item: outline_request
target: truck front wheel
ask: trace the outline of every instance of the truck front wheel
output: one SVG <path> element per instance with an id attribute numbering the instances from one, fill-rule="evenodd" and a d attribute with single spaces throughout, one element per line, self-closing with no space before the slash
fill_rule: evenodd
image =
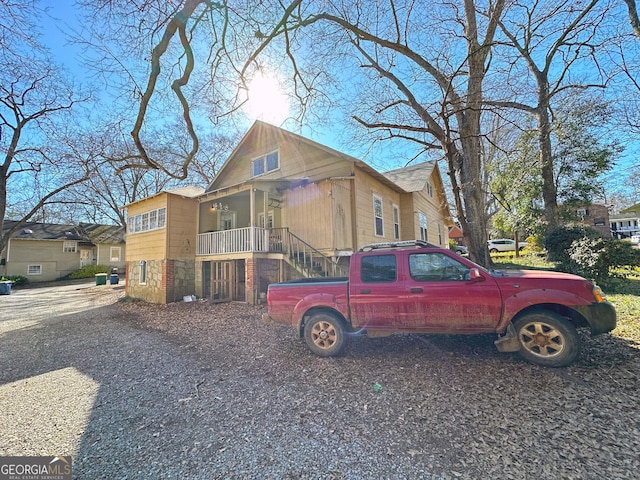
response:
<path id="1" fill-rule="evenodd" d="M 513 323 L 521 346 L 519 353 L 528 361 L 547 367 L 563 367 L 572 364 L 580 354 L 580 339 L 575 327 L 567 320 L 552 312 L 534 312 L 523 316 Z"/>
<path id="2" fill-rule="evenodd" d="M 317 355 L 325 357 L 338 355 L 344 346 L 345 338 L 345 334 L 343 325 L 335 316 L 328 313 L 321 312 L 312 315 L 305 324 L 304 331 L 304 339 L 311 351 Z"/>

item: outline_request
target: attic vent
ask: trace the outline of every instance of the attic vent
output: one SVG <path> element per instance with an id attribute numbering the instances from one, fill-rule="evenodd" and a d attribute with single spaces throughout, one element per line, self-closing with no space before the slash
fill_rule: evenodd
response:
<path id="1" fill-rule="evenodd" d="M 68 231 L 66 231 L 65 234 L 67 236 L 72 236 L 73 234 L 72 232 Z"/>
<path id="2" fill-rule="evenodd" d="M 22 233 L 25 234 L 33 234 L 33 230 L 29 229 L 23 229 Z"/>

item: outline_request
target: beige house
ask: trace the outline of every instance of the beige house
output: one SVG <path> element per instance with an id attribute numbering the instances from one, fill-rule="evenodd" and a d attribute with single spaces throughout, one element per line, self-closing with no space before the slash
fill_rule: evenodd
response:
<path id="1" fill-rule="evenodd" d="M 346 274 L 350 255 L 364 244 L 407 239 L 422 239 L 441 246 L 448 245 L 447 229 L 452 224 L 439 171 L 436 162 L 427 162 L 383 174 L 359 160 L 295 134 L 262 122 L 255 122 L 204 192 L 199 195 L 181 195 L 175 191 L 162 193 L 128 206 L 129 225 L 127 263 L 129 294 L 153 301 L 179 300 L 184 295 L 193 294 L 216 301 L 237 300 L 255 303 L 263 298 L 269 283 L 300 277 Z M 182 249 L 179 269 L 173 264 L 173 283 L 159 271 L 153 279 L 148 275 L 141 284 L 133 275 L 143 262 L 177 260 L 170 248 Z M 165 222 L 153 232 L 131 233 L 136 227 L 132 217 L 164 208 Z M 194 273 L 193 290 L 176 288 L 176 278 L 179 274 L 181 285 L 186 285 Z"/>
<path id="2" fill-rule="evenodd" d="M 86 265 L 98 264 L 120 269 L 125 267 L 125 227 L 92 224 L 68 225 L 27 222 L 12 234 L 4 251 L 0 253 L 0 276 L 25 276 L 31 282 L 51 281 L 61 278 Z M 5 232 L 10 230 L 19 222 L 7 220 L 2 227 Z"/>

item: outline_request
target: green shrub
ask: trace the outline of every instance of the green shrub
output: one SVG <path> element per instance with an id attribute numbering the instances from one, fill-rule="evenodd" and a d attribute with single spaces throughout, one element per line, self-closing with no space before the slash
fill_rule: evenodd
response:
<path id="1" fill-rule="evenodd" d="M 570 261 L 569 266 L 571 272 L 594 280 L 604 285 L 613 277 L 625 276 L 620 267 L 632 266 L 632 267 L 640 265 L 640 250 L 633 247 L 630 243 L 608 238 L 590 238 L 584 237 L 573 242 L 568 250 Z M 614 273 L 614 269 L 618 269 L 619 274 Z"/>
<path id="2" fill-rule="evenodd" d="M 11 281 L 13 286 L 27 285 L 29 282 L 28 278 L 23 276 L 15 275 L 11 275 L 9 276 L 4 276 L 0 278 L 0 281 Z"/>
<path id="3" fill-rule="evenodd" d="M 555 228 L 546 235 L 543 241 L 543 245 L 547 251 L 547 256 L 548 260 L 557 264 L 558 268 L 571 271 L 572 260 L 570 257 L 568 250 L 574 241 L 584 238 L 593 239 L 602 238 L 599 232 L 591 228 L 580 225 L 566 226 L 562 225 Z"/>
<path id="4" fill-rule="evenodd" d="M 110 267 L 105 265 L 86 265 L 70 274 L 68 278 L 75 279 L 90 278 L 94 276 L 99 273 L 110 273 Z"/>
<path id="5" fill-rule="evenodd" d="M 453 239 L 449 238 L 451 239 L 448 239 L 448 245 L 450 250 L 455 250 L 456 245 L 457 247 L 457 242 Z"/>

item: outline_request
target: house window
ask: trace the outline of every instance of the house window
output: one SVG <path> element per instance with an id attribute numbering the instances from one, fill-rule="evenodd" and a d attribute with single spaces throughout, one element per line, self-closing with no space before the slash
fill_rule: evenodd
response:
<path id="1" fill-rule="evenodd" d="M 63 252 L 66 253 L 76 253 L 77 251 L 77 242 L 73 241 L 64 241 L 63 244 Z"/>
<path id="2" fill-rule="evenodd" d="M 139 263 L 139 284 L 141 285 L 145 285 L 147 281 L 147 262 L 143 260 L 142 259 Z"/>
<path id="3" fill-rule="evenodd" d="M 279 154 L 277 150 L 255 159 L 251 163 L 252 173 L 252 177 L 260 176 L 273 171 L 279 169 Z"/>
<path id="4" fill-rule="evenodd" d="M 157 229 L 165 227 L 166 223 L 166 209 L 165 207 L 147 212 L 130 217 L 127 221 L 128 234 L 143 232 Z"/>
<path id="5" fill-rule="evenodd" d="M 418 214 L 419 219 L 420 239 L 424 241 L 428 241 L 427 221 L 427 217 L 425 213 L 419 211 Z"/>
<path id="6" fill-rule="evenodd" d="M 426 186 L 428 195 L 431 197 L 433 197 L 433 188 L 431 182 L 428 182 Z"/>
<path id="7" fill-rule="evenodd" d="M 157 210 L 158 222 L 158 228 L 162 228 L 165 227 L 166 223 L 166 208 L 161 208 Z"/>
<path id="8" fill-rule="evenodd" d="M 605 221 L 604 217 L 598 217 L 594 219 L 594 226 L 603 226 L 605 225 Z"/>
<path id="9" fill-rule="evenodd" d="M 373 197 L 374 221 L 374 234 L 377 236 L 384 236 L 383 221 L 383 213 L 382 198 L 379 196 L 374 194 Z"/>
<path id="10" fill-rule="evenodd" d="M 110 261 L 113 262 L 120 262 L 121 247 L 110 247 Z"/>
<path id="11" fill-rule="evenodd" d="M 273 228 L 274 224 L 274 213 L 273 211 L 269 211 L 267 215 L 267 222 L 265 226 L 265 218 L 264 213 L 260 213 L 258 217 L 258 221 L 259 227 L 264 228 L 269 228 L 269 229 Z"/>
<path id="12" fill-rule="evenodd" d="M 27 275 L 41 275 L 42 273 L 42 266 L 40 265 L 28 265 L 27 271 Z"/>
<path id="13" fill-rule="evenodd" d="M 399 214 L 399 210 L 398 206 L 394 204 L 393 206 L 393 210 L 394 232 L 394 237 L 395 241 L 400 239 L 400 235 Z"/>
<path id="14" fill-rule="evenodd" d="M 149 212 L 149 230 L 156 229 L 158 224 L 157 221 L 157 210 L 152 210 L 154 211 Z"/>
<path id="15" fill-rule="evenodd" d="M 438 239 L 439 245 L 441 245 L 443 244 L 442 237 L 442 231 L 441 224 L 439 223 L 437 224 L 438 230 Z"/>
<path id="16" fill-rule="evenodd" d="M 589 216 L 589 210 L 587 209 L 578 209 L 577 212 L 578 215 L 581 216 L 586 217 L 584 216 Z"/>

